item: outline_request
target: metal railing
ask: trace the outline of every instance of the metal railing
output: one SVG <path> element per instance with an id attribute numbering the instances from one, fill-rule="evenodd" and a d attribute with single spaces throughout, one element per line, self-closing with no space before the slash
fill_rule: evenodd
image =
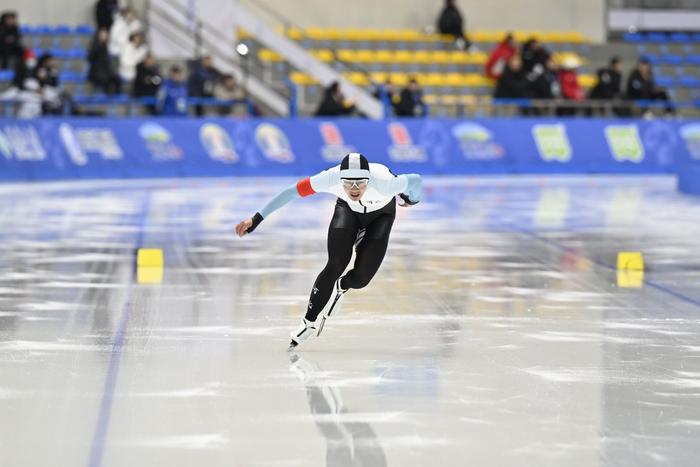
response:
<path id="1" fill-rule="evenodd" d="M 625 9 L 639 9 L 643 10 L 647 9 L 654 10 L 700 10 L 700 3 L 696 0 L 608 0 L 608 8 Z"/>
<path id="2" fill-rule="evenodd" d="M 131 117 L 142 115 L 159 116 L 163 100 L 156 97 L 133 97 L 125 95 L 106 96 L 102 95 L 94 95 L 68 99 L 63 101 L 59 112 L 54 112 L 49 115 L 77 116 L 82 115 L 92 116 Z M 186 101 L 188 111 L 195 107 L 219 111 L 225 109 L 232 111 L 237 108 L 244 107 L 248 116 L 256 115 L 254 102 L 250 98 L 225 100 L 210 98 L 188 97 Z M 22 106 L 28 103 L 20 99 L 0 99 L 0 115 L 6 118 L 14 118 Z M 94 109 L 104 109 L 103 113 L 98 115 Z"/>

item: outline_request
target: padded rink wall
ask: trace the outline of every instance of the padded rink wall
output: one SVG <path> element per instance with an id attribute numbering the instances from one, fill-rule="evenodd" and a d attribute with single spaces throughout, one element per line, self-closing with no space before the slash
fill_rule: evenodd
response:
<path id="1" fill-rule="evenodd" d="M 697 123 L 684 126 L 680 129 L 681 137 L 686 141 L 687 149 L 687 153 L 678 156 L 676 160 L 677 161 L 675 169 L 678 175 L 678 189 L 682 192 L 695 195 L 700 196 L 700 124 Z"/>
<path id="2" fill-rule="evenodd" d="M 312 174 L 334 165 L 348 152 L 361 151 L 372 161 L 386 164 L 395 172 L 416 172 L 427 175 L 539 173 L 681 173 L 681 187 L 684 191 L 700 193 L 700 121 L 565 119 L 422 119 L 375 121 L 356 119 L 247 119 L 243 120 L 150 118 L 146 119 L 46 119 L 35 120 L 0 120 L 0 179 L 8 181 L 114 178 L 211 176 L 299 176 Z"/>

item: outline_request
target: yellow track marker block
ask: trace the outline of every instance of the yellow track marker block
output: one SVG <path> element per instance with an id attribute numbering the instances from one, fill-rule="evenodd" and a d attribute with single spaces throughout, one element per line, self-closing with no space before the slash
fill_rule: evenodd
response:
<path id="1" fill-rule="evenodd" d="M 642 288 L 644 281 L 644 276 L 645 272 L 643 270 L 625 269 L 621 269 L 617 271 L 617 286 L 621 288 Z"/>
<path id="2" fill-rule="evenodd" d="M 163 267 L 163 251 L 160 249 L 152 249 L 142 248 L 138 250 L 137 257 L 137 266 L 142 267 Z"/>
<path id="3" fill-rule="evenodd" d="M 629 270 L 644 271 L 644 261 L 643 256 L 641 252 L 619 252 L 617 260 L 617 270 Z"/>
<path id="4" fill-rule="evenodd" d="M 158 284 L 162 283 L 163 277 L 163 251 L 160 249 L 154 249 L 140 248 L 137 253 L 137 265 L 136 278 L 138 284 Z"/>

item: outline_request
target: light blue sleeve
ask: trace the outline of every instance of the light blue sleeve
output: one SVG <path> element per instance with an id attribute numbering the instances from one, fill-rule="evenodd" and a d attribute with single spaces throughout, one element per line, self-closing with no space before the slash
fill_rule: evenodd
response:
<path id="1" fill-rule="evenodd" d="M 270 214 L 279 209 L 287 204 L 291 201 L 295 199 L 301 198 L 301 196 L 298 192 L 296 185 L 292 185 L 281 192 L 277 195 L 264 206 L 259 212 L 263 218 L 267 218 Z"/>
<path id="2" fill-rule="evenodd" d="M 406 174 L 405 177 L 407 178 L 408 182 L 405 194 L 407 194 L 411 202 L 416 202 L 420 201 L 422 192 L 422 179 L 420 175 L 416 174 Z"/>

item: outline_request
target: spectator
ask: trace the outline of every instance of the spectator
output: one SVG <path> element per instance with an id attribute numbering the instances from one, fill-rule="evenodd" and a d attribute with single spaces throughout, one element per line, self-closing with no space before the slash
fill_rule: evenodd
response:
<path id="1" fill-rule="evenodd" d="M 214 87 L 220 79 L 221 74 L 213 65 L 211 56 L 206 55 L 193 67 L 188 80 L 188 94 L 193 97 L 210 98 L 214 96 Z M 198 104 L 195 108 L 195 112 L 198 117 L 204 115 L 204 107 Z"/>
<path id="2" fill-rule="evenodd" d="M 121 52 L 119 59 L 119 76 L 122 81 L 129 84 L 133 81 L 136 75 L 136 66 L 145 59 L 148 52 L 141 33 L 133 33 L 131 36 L 129 41 Z"/>
<path id="3" fill-rule="evenodd" d="M 136 70 L 136 76 L 133 85 L 132 93 L 134 97 L 140 98 L 143 97 L 156 97 L 162 83 L 162 79 L 159 68 L 152 54 L 148 53 L 142 62 L 137 65 Z M 149 114 L 153 115 L 157 114 L 156 104 L 147 104 L 146 108 Z"/>
<path id="4" fill-rule="evenodd" d="M 56 60 L 51 54 L 47 53 L 39 58 L 37 65 L 32 74 L 32 77 L 36 79 L 42 89 L 47 86 L 55 88 L 58 88 L 59 84 L 58 75 L 58 65 Z"/>
<path id="5" fill-rule="evenodd" d="M 122 12 L 115 17 L 109 33 L 109 40 L 108 49 L 111 57 L 119 57 L 122 51 L 129 42 L 132 35 L 142 30 L 142 25 L 131 8 L 124 8 Z"/>
<path id="6" fill-rule="evenodd" d="M 636 68 L 630 75 L 628 79 L 626 97 L 630 100 L 658 100 L 666 102 L 665 111 L 668 114 L 674 114 L 675 110 L 666 91 L 662 88 L 656 86 L 649 60 L 643 56 L 639 61 Z"/>
<path id="7" fill-rule="evenodd" d="M 551 54 L 549 52 L 534 36 L 524 43 L 521 50 L 522 63 L 525 74 L 531 73 L 537 65 L 544 67 L 547 60 Z"/>
<path id="8" fill-rule="evenodd" d="M 135 97 L 151 97 L 156 96 L 162 83 L 162 79 L 159 68 L 152 53 L 147 53 L 143 61 L 138 64 L 136 68 L 136 76 L 133 84 L 132 95 Z"/>
<path id="9" fill-rule="evenodd" d="M 187 116 L 187 102 L 188 96 L 187 91 L 187 87 L 184 81 L 182 72 L 179 66 L 172 66 L 169 71 L 169 77 L 165 81 L 159 92 L 159 100 L 160 114 L 166 116 Z"/>
<path id="10" fill-rule="evenodd" d="M 42 116 L 42 96 L 39 82 L 34 78 L 28 78 L 23 84 L 23 88 L 14 96 L 19 102 L 19 107 L 17 113 L 17 118 L 26 119 L 36 118 Z"/>
<path id="11" fill-rule="evenodd" d="M 214 97 L 218 100 L 226 101 L 243 100 L 246 96 L 244 90 L 237 86 L 236 82 L 233 76 L 229 74 L 223 76 L 221 82 L 214 87 Z M 221 116 L 244 116 L 247 112 L 244 107 L 239 104 L 233 104 L 229 105 L 221 105 L 218 110 Z M 243 108 L 243 112 L 237 112 L 237 109 L 240 109 Z"/>
<path id="12" fill-rule="evenodd" d="M 411 79 L 407 87 L 402 90 L 400 94 L 400 99 L 395 109 L 397 116 L 408 117 L 416 117 L 425 116 L 425 105 L 422 99 L 422 91 L 416 79 Z"/>
<path id="13" fill-rule="evenodd" d="M 471 48 L 471 43 L 468 39 L 464 31 L 463 17 L 455 4 L 455 0 L 445 0 L 445 6 L 439 16 L 437 24 L 437 28 L 440 33 L 445 35 L 449 35 L 454 37 L 458 48 L 462 50 Z"/>
<path id="14" fill-rule="evenodd" d="M 559 74 L 559 81 L 561 88 L 562 98 L 576 102 L 582 102 L 585 98 L 585 94 L 578 82 L 578 74 L 577 70 L 580 63 L 575 57 L 567 57 L 562 64 Z M 576 114 L 576 108 L 564 106 L 557 109 L 557 115 L 572 115 Z"/>
<path id="15" fill-rule="evenodd" d="M 527 98 L 531 97 L 530 90 L 530 84 L 525 75 L 523 68 L 523 63 L 519 55 L 515 54 L 510 59 L 497 84 L 494 95 L 495 98 L 509 98 L 507 99 Z"/>
<path id="16" fill-rule="evenodd" d="M 14 72 L 14 77 L 11 86 L 19 90 L 24 89 L 25 80 L 32 77 L 37 63 L 36 57 L 31 49 L 25 48 L 23 52 L 22 59 L 17 61 Z"/>
<path id="17" fill-rule="evenodd" d="M 612 57 L 609 62 L 609 66 L 597 70 L 597 82 L 590 92 L 589 99 L 596 99 L 613 100 L 621 97 L 622 93 L 621 89 L 622 73 L 623 68 L 621 59 L 618 57 Z"/>
<path id="18" fill-rule="evenodd" d="M 499 79 L 507 65 L 507 64 L 511 57 L 517 53 L 517 45 L 512 34 L 508 33 L 504 40 L 495 48 L 489 57 L 485 67 L 487 76 L 492 79 L 497 80 Z"/>
<path id="19" fill-rule="evenodd" d="M 396 91 L 393 84 L 388 77 L 383 84 L 378 85 L 372 95 L 384 105 L 386 115 L 391 115 L 392 113 L 396 114 L 396 107 L 400 101 L 400 96 L 396 94 Z"/>
<path id="20" fill-rule="evenodd" d="M 103 28 L 98 31 L 91 44 L 88 56 L 89 66 L 88 79 L 96 89 L 101 89 L 108 95 L 117 94 L 121 91 L 119 78 L 113 67 L 109 54 L 107 45 L 109 37 L 108 29 Z"/>
<path id="21" fill-rule="evenodd" d="M 97 30 L 104 29 L 109 31 L 114 21 L 114 18 L 119 11 L 118 0 L 97 0 L 95 7 L 95 15 Z"/>
<path id="22" fill-rule="evenodd" d="M 531 96 L 537 99 L 553 99 L 562 97 L 561 87 L 559 79 L 559 68 L 551 55 L 547 59 L 544 67 L 535 67 L 537 72 L 533 72 L 528 78 L 531 83 Z M 540 112 L 533 112 L 537 114 Z"/>
<path id="23" fill-rule="evenodd" d="M 18 27 L 16 14 L 13 12 L 4 12 L 0 17 L 0 69 L 11 69 L 17 67 L 17 62 L 22 60 L 23 48 L 21 44 L 21 35 Z"/>
<path id="24" fill-rule="evenodd" d="M 325 89 L 323 98 L 315 114 L 317 116 L 340 116 L 352 114 L 355 110 L 355 105 L 346 105 L 344 101 L 344 97 L 340 89 L 340 86 L 338 82 L 334 82 Z"/>

